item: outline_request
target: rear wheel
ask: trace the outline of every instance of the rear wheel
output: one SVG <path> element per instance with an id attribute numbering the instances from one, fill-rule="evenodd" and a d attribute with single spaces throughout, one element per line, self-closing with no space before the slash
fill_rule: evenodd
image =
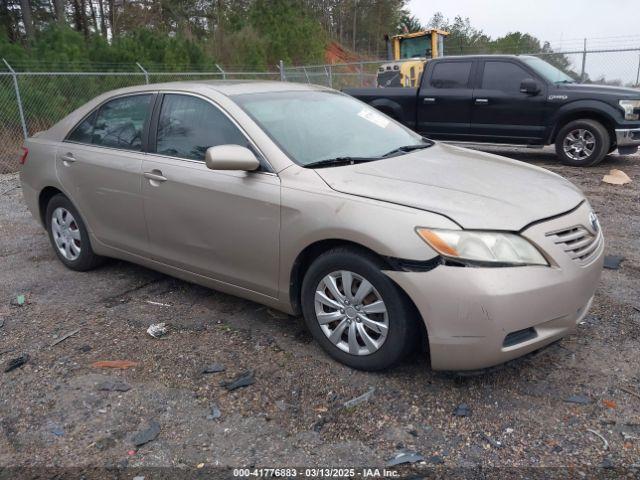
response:
<path id="1" fill-rule="evenodd" d="M 579 166 L 586 167 L 595 165 L 601 161 L 609 152 L 611 146 L 609 134 L 604 126 L 596 121 L 587 119 L 571 121 L 559 131 L 555 144 L 556 152 L 562 163 L 572 166 Z"/>
<path id="2" fill-rule="evenodd" d="M 46 208 L 46 225 L 50 240 L 56 254 L 62 263 L 70 269 L 78 271 L 84 271 L 92 269 L 102 263 L 103 259 L 94 253 L 90 244 L 88 232 L 80 215 L 69 199 L 62 194 L 58 194 L 51 198 Z"/>
<path id="3" fill-rule="evenodd" d="M 364 370 L 378 370 L 391 367 L 412 351 L 418 331 L 415 315 L 410 303 L 403 293 L 381 270 L 383 266 L 375 256 L 350 248 L 336 248 L 322 255 L 311 265 L 304 278 L 302 289 L 302 306 L 306 324 L 314 337 L 327 353 L 337 360 L 351 367 Z"/>

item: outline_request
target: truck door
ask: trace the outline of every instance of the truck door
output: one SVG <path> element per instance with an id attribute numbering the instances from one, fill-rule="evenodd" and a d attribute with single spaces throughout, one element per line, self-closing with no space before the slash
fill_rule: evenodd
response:
<path id="1" fill-rule="evenodd" d="M 544 120 L 544 115 L 546 103 L 546 85 L 524 66 L 515 60 L 505 59 L 481 61 L 479 75 L 479 82 L 473 94 L 473 103 L 471 119 L 471 135 L 483 141 L 511 142 L 516 143 L 542 143 L 545 131 Z M 520 85 L 523 79 L 535 79 L 539 85 L 540 91 L 536 94 L 520 93 Z"/>
<path id="2" fill-rule="evenodd" d="M 471 82 L 474 59 L 459 59 L 428 61 L 417 97 L 417 131 L 422 134 L 433 138 L 454 139 L 461 139 L 468 134 L 470 127 L 473 90 Z"/>

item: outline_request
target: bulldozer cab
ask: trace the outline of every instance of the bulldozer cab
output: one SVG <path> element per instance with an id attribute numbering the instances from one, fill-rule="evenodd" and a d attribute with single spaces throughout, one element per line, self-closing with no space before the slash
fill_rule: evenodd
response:
<path id="1" fill-rule="evenodd" d="M 391 36 L 392 56 L 389 60 L 399 61 L 398 60 L 414 58 L 423 58 L 427 59 L 441 57 L 444 52 L 444 39 L 449 33 L 445 31 L 437 29 L 431 29 L 423 31 L 399 35 Z"/>
<path id="2" fill-rule="evenodd" d="M 389 62 L 380 66 L 377 75 L 377 87 L 417 87 L 424 68 L 424 61 L 442 56 L 444 52 L 444 37 L 450 33 L 437 29 L 430 29 L 423 31 L 392 36 L 385 36 Z"/>

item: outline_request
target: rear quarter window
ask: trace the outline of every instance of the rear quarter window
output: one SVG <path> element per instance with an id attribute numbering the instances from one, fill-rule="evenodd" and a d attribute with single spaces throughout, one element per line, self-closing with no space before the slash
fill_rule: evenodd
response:
<path id="1" fill-rule="evenodd" d="M 461 88 L 467 88 L 471 70 L 472 62 L 441 62 L 434 65 L 434 66 L 429 83 L 432 88 L 448 89 Z"/>

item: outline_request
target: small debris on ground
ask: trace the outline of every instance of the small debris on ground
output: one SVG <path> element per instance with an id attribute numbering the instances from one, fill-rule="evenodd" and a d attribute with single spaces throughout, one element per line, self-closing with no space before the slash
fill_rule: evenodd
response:
<path id="1" fill-rule="evenodd" d="M 462 403 L 457 406 L 453 413 L 454 416 L 462 417 L 466 417 L 470 415 L 471 411 L 469 406 L 465 403 Z"/>
<path id="2" fill-rule="evenodd" d="M 609 444 L 607 440 L 597 431 L 592 429 L 587 429 L 587 432 L 591 433 L 599 438 L 603 442 L 603 446 L 604 450 L 608 450 L 609 446 Z"/>
<path id="3" fill-rule="evenodd" d="M 604 268 L 616 270 L 619 269 L 621 262 L 625 260 L 625 257 L 617 255 L 606 255 L 604 261 Z"/>
<path id="4" fill-rule="evenodd" d="M 212 420 L 220 418 L 222 414 L 221 415 L 221 410 L 216 406 L 218 405 L 212 405 L 211 407 L 210 414 L 206 417 L 208 420 Z"/>
<path id="5" fill-rule="evenodd" d="M 114 438 L 110 437 L 105 437 L 100 439 L 95 442 L 95 446 L 98 450 L 103 451 L 107 450 L 116 446 L 116 442 Z"/>
<path id="6" fill-rule="evenodd" d="M 375 391 L 375 387 L 371 387 L 367 392 L 344 403 L 344 408 L 350 408 L 354 407 L 359 404 L 369 401 L 372 397 Z"/>
<path id="7" fill-rule="evenodd" d="M 281 400 L 276 400 L 275 403 L 276 407 L 281 411 L 283 411 L 283 412 L 287 410 L 287 405 L 285 401 Z"/>
<path id="8" fill-rule="evenodd" d="M 617 408 L 617 404 L 615 401 L 606 399 L 603 399 L 602 402 L 604 406 L 611 409 L 615 409 Z"/>
<path id="9" fill-rule="evenodd" d="M 10 360 L 9 361 L 6 366 L 4 372 L 7 373 L 20 367 L 21 367 L 28 362 L 30 358 L 28 354 L 24 354 L 20 355 L 20 356 Z"/>
<path id="10" fill-rule="evenodd" d="M 64 431 L 62 427 L 55 425 L 51 430 L 51 431 L 54 435 L 59 437 L 64 435 Z"/>
<path id="11" fill-rule="evenodd" d="M 639 393 L 628 388 L 622 387 L 620 387 L 620 390 L 637 397 L 638 398 L 640 398 L 640 393 Z"/>
<path id="12" fill-rule="evenodd" d="M 1 329 L 4 325 L 4 318 L 0 317 L 0 327 Z"/>
<path id="13" fill-rule="evenodd" d="M 487 435 L 483 433 L 482 434 L 482 438 L 493 447 L 496 448 L 503 448 L 503 447 L 502 443 L 498 441 L 493 439 Z"/>
<path id="14" fill-rule="evenodd" d="M 148 300 L 145 302 L 152 305 L 167 307 L 173 306 L 172 305 L 164 303 Z"/>
<path id="15" fill-rule="evenodd" d="M 96 368 L 107 368 L 122 369 L 126 369 L 137 366 L 138 364 L 137 362 L 125 360 L 107 360 L 103 361 L 97 361 L 91 364 L 91 367 Z"/>
<path id="16" fill-rule="evenodd" d="M 132 389 L 130 385 L 122 381 L 107 380 L 97 385 L 97 389 L 101 391 L 111 391 L 126 392 Z"/>
<path id="17" fill-rule="evenodd" d="M 219 385 L 230 391 L 236 390 L 236 389 L 249 386 L 256 382 L 252 371 L 247 371 L 237 375 L 234 379 L 227 381 L 221 381 Z"/>
<path id="18" fill-rule="evenodd" d="M 390 467 L 408 463 L 414 463 L 424 461 L 424 457 L 416 452 L 399 452 L 393 457 L 387 461 L 387 466 Z"/>
<path id="19" fill-rule="evenodd" d="M 168 332 L 168 328 L 165 322 L 161 322 L 163 323 L 154 324 L 150 325 L 148 329 L 147 328 L 147 333 L 151 336 L 155 338 L 159 338 L 167 334 Z"/>
<path id="20" fill-rule="evenodd" d="M 611 459 L 607 458 L 605 458 L 598 466 L 598 468 L 607 469 L 614 469 L 615 467 Z"/>
<path id="21" fill-rule="evenodd" d="M 131 440 L 135 447 L 139 447 L 156 439 L 160 432 L 160 425 L 155 421 L 150 421 L 148 428 L 137 433 L 133 436 Z"/>
<path id="22" fill-rule="evenodd" d="M 10 304 L 14 306 L 24 306 L 25 302 L 26 302 L 26 298 L 24 294 L 19 294 L 15 298 L 11 300 Z"/>
<path id="23" fill-rule="evenodd" d="M 626 173 L 621 170 L 617 169 L 611 169 L 608 174 L 603 177 L 602 181 L 609 184 L 618 185 L 623 185 L 629 183 L 631 183 L 631 179 Z"/>
<path id="24" fill-rule="evenodd" d="M 206 374 L 223 372 L 227 369 L 221 364 L 217 363 L 213 363 L 213 364 L 208 365 L 202 369 L 202 374 Z"/>
<path id="25" fill-rule="evenodd" d="M 579 404 L 584 405 L 592 403 L 592 400 L 588 397 L 584 395 L 577 394 L 566 398 L 562 401 L 569 403 Z"/>
<path id="26" fill-rule="evenodd" d="M 429 463 L 438 465 L 443 464 L 445 463 L 444 459 L 440 456 L 438 455 L 434 455 L 428 458 Z"/>
<path id="27" fill-rule="evenodd" d="M 78 328 L 64 335 L 53 342 L 50 346 L 52 347 L 60 343 L 79 332 L 80 330 L 80 328 Z"/>

